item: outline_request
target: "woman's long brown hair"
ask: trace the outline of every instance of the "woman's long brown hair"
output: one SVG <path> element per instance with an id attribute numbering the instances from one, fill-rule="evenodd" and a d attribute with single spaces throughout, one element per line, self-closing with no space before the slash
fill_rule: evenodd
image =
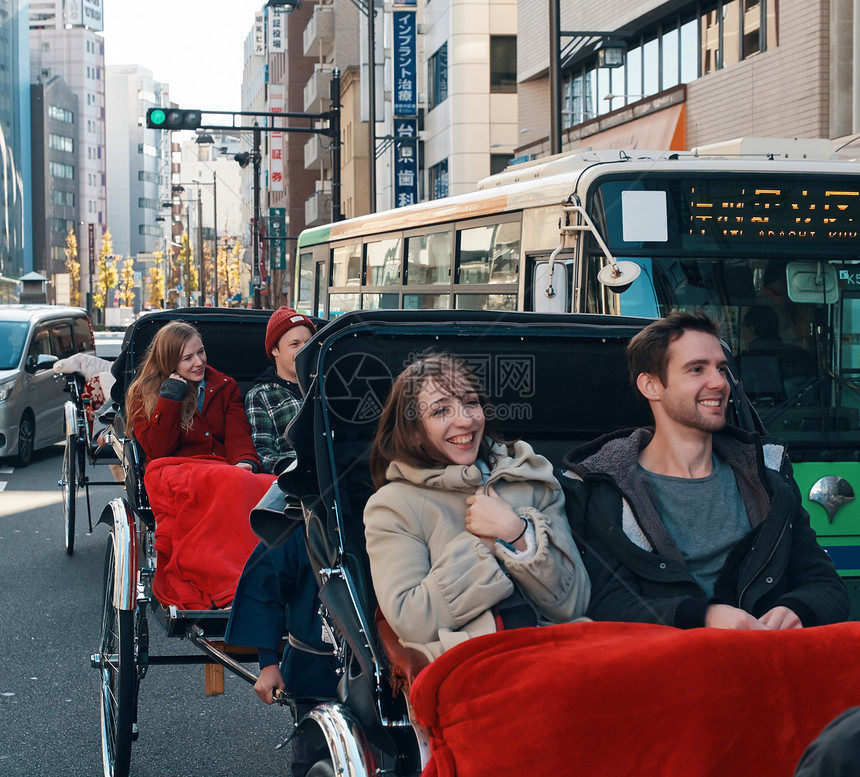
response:
<path id="1" fill-rule="evenodd" d="M 418 396 L 427 380 L 431 380 L 441 388 L 455 395 L 463 394 L 463 386 L 476 394 L 486 417 L 489 401 L 477 377 L 464 360 L 452 354 L 437 353 L 422 356 L 407 366 L 395 380 L 384 405 L 370 455 L 370 469 L 374 488 L 379 489 L 386 481 L 385 474 L 389 464 L 394 460 L 418 467 L 437 467 L 444 464 L 424 449 L 425 436 Z M 478 456 L 491 464 L 491 454 L 487 439 L 494 443 L 504 443 L 487 418 Z"/>
<path id="2" fill-rule="evenodd" d="M 172 321 L 162 327 L 155 335 L 146 351 L 143 361 L 126 393 L 126 408 L 127 414 L 126 433 L 131 434 L 136 421 L 143 418 L 149 419 L 154 411 L 162 384 L 175 370 L 180 360 L 184 346 L 191 339 L 199 334 L 195 327 L 185 322 Z M 190 429 L 193 423 L 193 417 L 197 407 L 196 385 L 191 384 L 183 400 L 181 419 L 181 427 L 186 430 Z"/>

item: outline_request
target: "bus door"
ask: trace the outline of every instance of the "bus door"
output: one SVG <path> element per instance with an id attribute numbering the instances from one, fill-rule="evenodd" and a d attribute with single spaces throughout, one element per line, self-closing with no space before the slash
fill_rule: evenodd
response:
<path id="1" fill-rule="evenodd" d="M 326 273 L 327 260 L 316 260 L 314 267 L 313 298 L 313 310 L 318 318 L 327 318 L 328 312 L 328 296 L 326 292 L 328 287 Z"/>

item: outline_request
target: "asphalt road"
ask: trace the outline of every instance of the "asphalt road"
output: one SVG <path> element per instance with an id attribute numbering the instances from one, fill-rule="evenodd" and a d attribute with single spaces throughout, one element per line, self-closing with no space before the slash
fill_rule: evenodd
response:
<path id="1" fill-rule="evenodd" d="M 102 775 L 99 704 L 100 682 L 98 672 L 90 666 L 90 656 L 98 647 L 102 593 L 102 573 L 107 526 L 97 526 L 87 535 L 85 495 L 80 496 L 74 557 L 65 554 L 60 491 L 56 484 L 61 470 L 62 445 L 37 452 L 30 467 L 14 470 L 0 459 L 0 775 L 7 777 Z M 209 777 L 289 774 L 287 749 L 275 750 L 289 729 L 289 711 L 259 703 L 250 685 L 226 671 L 224 696 L 204 697 L 203 666 L 153 666 L 141 683 L 139 715 L 140 737 L 132 749 L 131 774 L 135 777 L 161 777 L 201 772 Z M 150 620 L 151 653 L 197 653 L 197 649 L 178 638 L 167 638 L 154 621 Z M 124 493 L 117 486 L 91 488 L 94 522 L 109 500 Z M 88 472 L 93 479 L 109 480 L 108 469 L 102 465 Z"/>

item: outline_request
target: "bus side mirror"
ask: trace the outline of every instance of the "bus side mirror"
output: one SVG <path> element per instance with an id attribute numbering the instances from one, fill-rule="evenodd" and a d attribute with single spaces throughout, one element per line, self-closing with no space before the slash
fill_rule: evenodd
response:
<path id="1" fill-rule="evenodd" d="M 543 262 L 535 266 L 533 282 L 533 311 L 547 313 L 564 313 L 569 312 L 570 308 L 568 297 L 568 266 L 563 263 L 555 263 Z M 550 279 L 550 269 L 552 265 L 552 278 Z"/>

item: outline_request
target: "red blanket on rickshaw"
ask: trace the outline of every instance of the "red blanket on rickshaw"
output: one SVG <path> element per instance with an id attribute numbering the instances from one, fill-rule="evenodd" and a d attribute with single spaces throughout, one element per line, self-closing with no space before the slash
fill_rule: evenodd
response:
<path id="1" fill-rule="evenodd" d="M 156 522 L 155 543 L 157 566 L 153 583 L 153 593 L 163 605 L 175 605 L 183 609 L 209 609 L 230 604 L 246 560 L 259 541 L 249 525 L 249 513 L 264 495 L 275 478 L 267 474 L 255 474 L 226 462 L 190 457 L 164 457 L 147 463 L 144 482 Z"/>
<path id="2" fill-rule="evenodd" d="M 432 763 L 424 773 L 447 777 L 475 777 L 479 775 L 574 775 L 578 777 L 714 777 L 790 777 L 804 749 L 836 714 L 860 703 L 860 623 L 853 623 L 791 631 L 684 630 L 647 624 L 588 623 L 509 631 L 469 640 L 442 655 L 418 675 L 410 694 L 416 718 L 431 731 Z"/>

